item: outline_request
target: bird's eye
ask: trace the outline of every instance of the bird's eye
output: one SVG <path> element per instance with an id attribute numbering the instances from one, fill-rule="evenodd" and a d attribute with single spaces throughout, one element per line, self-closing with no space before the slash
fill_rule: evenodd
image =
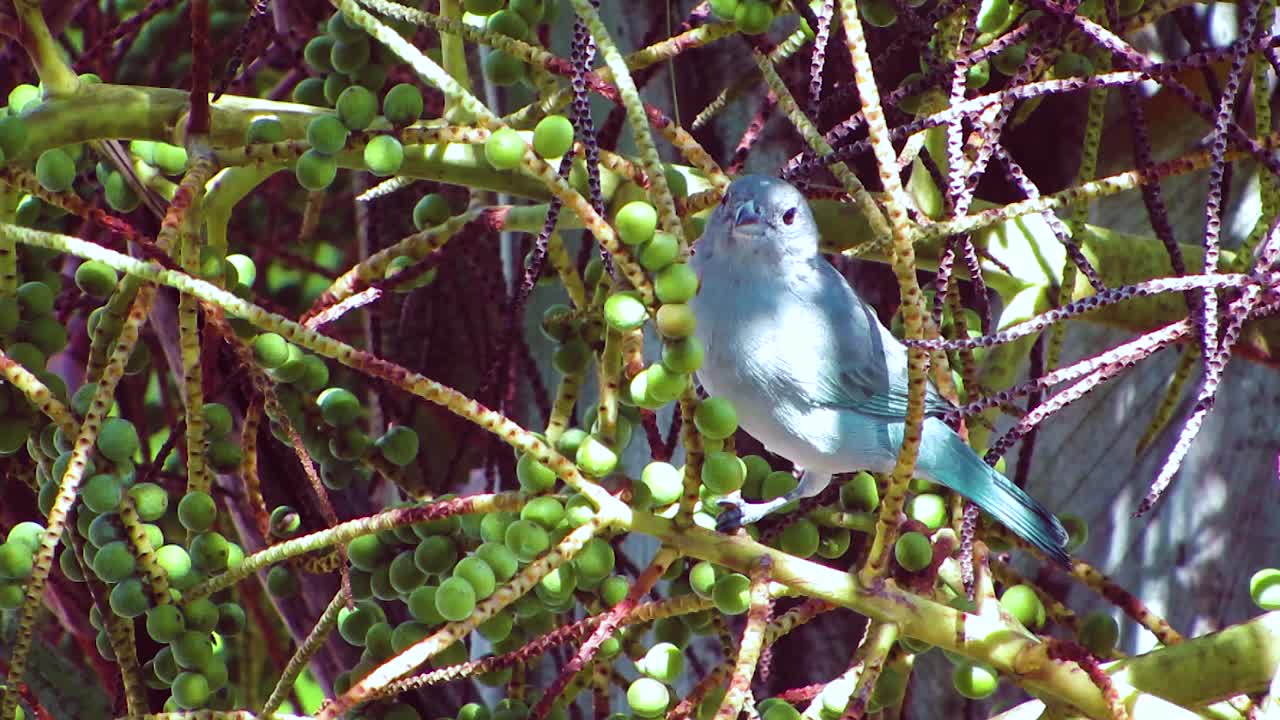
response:
<path id="1" fill-rule="evenodd" d="M 789 208 L 783 215 L 783 222 L 788 225 L 790 225 L 794 222 L 797 212 L 796 208 Z"/>

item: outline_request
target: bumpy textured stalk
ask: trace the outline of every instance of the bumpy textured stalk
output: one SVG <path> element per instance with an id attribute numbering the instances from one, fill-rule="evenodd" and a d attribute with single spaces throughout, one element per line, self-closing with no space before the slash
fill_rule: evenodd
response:
<path id="1" fill-rule="evenodd" d="M 156 562 L 155 549 L 148 538 L 142 522 L 137 513 L 136 505 L 132 496 L 126 493 L 119 506 L 119 516 L 130 543 L 130 548 L 137 562 L 141 575 L 145 578 L 153 605 L 162 605 L 171 603 L 172 599 L 169 592 L 168 573 Z"/>
<path id="2" fill-rule="evenodd" d="M 868 626 L 864 640 L 855 654 L 852 667 L 862 666 L 857 675 L 855 688 L 846 706 L 844 717 L 851 716 L 860 717 L 868 704 L 874 687 L 899 636 L 899 627 L 891 623 L 872 622 Z"/>
<path id="3" fill-rule="evenodd" d="M 322 649 L 338 619 L 339 611 L 344 608 L 349 597 L 345 591 L 340 589 L 334 596 L 309 634 L 290 659 L 258 716 L 270 718 L 292 692 L 295 681 L 306 668 L 312 657 Z"/>
<path id="4" fill-rule="evenodd" d="M 575 264 L 565 249 L 562 236 L 557 232 L 553 232 L 548 239 L 547 259 L 555 269 L 574 308 L 582 310 L 587 304 L 585 286 Z"/>
<path id="5" fill-rule="evenodd" d="M 715 720 L 731 720 L 737 717 L 743 707 L 764 645 L 765 628 L 773 604 L 769 594 L 770 560 L 765 556 L 756 564 L 751 575 L 750 605 L 745 626 L 739 644 L 737 657 L 726 694 L 715 715 Z"/>
<path id="6" fill-rule="evenodd" d="M 24 675 L 32 641 L 36 615 L 54 562 L 54 554 L 66 524 L 67 516 L 77 497 L 86 464 L 92 451 L 100 428 L 112 403 L 115 388 L 123 376 L 123 369 L 137 340 L 139 331 L 148 314 L 155 292 L 154 286 L 144 286 L 138 295 L 120 334 L 86 416 L 80 427 L 65 474 L 59 480 L 59 489 L 35 554 L 32 573 L 26 582 L 24 602 L 18 612 L 19 625 L 10 656 L 9 678 L 0 707 L 0 718 L 14 718 L 18 697 L 14 688 Z"/>
<path id="7" fill-rule="evenodd" d="M 22 393 L 30 403 L 59 427 L 67 437 L 75 437 L 79 429 L 79 424 L 70 411 L 52 392 L 46 385 L 28 370 L 6 355 L 0 346 L 0 376 Z M 9 300 L 0 300 L 0 302 L 9 302 Z"/>
<path id="8" fill-rule="evenodd" d="M 198 328 L 199 301 L 193 296 L 184 294 L 178 300 L 179 340 L 181 351 L 185 420 L 186 463 L 188 472 L 188 491 L 208 492 L 212 480 L 205 457 L 205 426 L 203 414 L 204 401 L 200 335 Z M 195 235 L 189 230 L 182 235 L 180 258 L 184 270 L 193 275 L 198 275 L 199 257 Z"/>
<path id="9" fill-rule="evenodd" d="M 1168 426 L 1181 402 L 1187 384 L 1200 358 L 1200 351 L 1194 346 L 1185 346 L 1177 365 L 1166 386 L 1159 405 L 1135 446 L 1135 455 L 1141 455 Z"/>
<path id="10" fill-rule="evenodd" d="M 133 621 L 109 612 L 104 619 L 115 661 L 119 669 L 129 715 L 135 717 L 144 713 L 147 708 L 147 691 L 143 683 L 135 639 Z"/>
<path id="11" fill-rule="evenodd" d="M 913 242 L 916 238 L 906 214 L 909 204 L 897 170 L 897 155 L 890 139 L 855 0 L 841 0 L 840 10 L 859 95 L 882 185 L 886 191 L 885 213 L 892 236 L 891 264 L 900 286 L 906 338 L 917 340 L 924 338 L 923 303 L 915 273 L 916 267 Z M 888 568 L 888 552 L 897 534 L 898 516 L 902 509 L 907 487 L 912 477 L 921 437 L 925 390 L 928 378 L 928 354 L 918 349 L 908 351 L 908 405 L 903 440 L 891 481 L 881 505 L 880 518 L 873 544 L 862 572 L 865 580 L 882 575 Z"/>
<path id="12" fill-rule="evenodd" d="M 835 152 L 799 106 L 767 56 L 755 51 L 753 56 L 768 86 L 777 98 L 780 105 L 795 128 L 815 152 L 824 156 Z M 831 170 L 871 224 L 876 240 L 890 237 L 891 230 L 875 202 L 856 175 L 842 161 L 830 164 Z"/>
<path id="13" fill-rule="evenodd" d="M 575 11 L 584 21 L 596 43 L 606 64 L 612 72 L 632 131 L 632 137 L 652 187 L 650 198 L 655 204 L 662 229 L 675 235 L 681 242 L 681 247 L 685 246 L 683 228 L 676 213 L 674 201 L 646 117 L 643 105 L 624 58 L 610 36 L 598 12 L 589 0 L 571 0 Z"/>
<path id="14" fill-rule="evenodd" d="M 697 406 L 701 402 L 691 384 L 687 384 L 684 392 L 679 399 L 677 408 L 681 418 L 680 438 L 686 454 L 683 476 L 683 490 L 676 519 L 677 525 L 684 527 L 691 525 L 694 508 L 699 499 L 699 491 L 702 469 L 705 453 L 701 435 L 696 428 L 694 417 Z"/>

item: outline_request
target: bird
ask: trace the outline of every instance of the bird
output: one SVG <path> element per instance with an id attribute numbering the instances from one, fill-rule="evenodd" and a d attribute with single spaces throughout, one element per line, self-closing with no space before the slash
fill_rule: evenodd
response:
<path id="1" fill-rule="evenodd" d="M 803 470 L 797 486 L 779 498 L 752 503 L 733 496 L 724 499 L 716 527 L 723 533 L 757 521 L 790 502 L 819 494 L 835 474 L 865 470 L 876 474 L 893 471 L 905 432 L 908 397 L 907 350 L 819 251 L 820 230 L 804 195 L 788 182 L 768 175 L 744 175 L 731 182 L 694 245 L 689 263 L 699 278 L 699 290 L 690 302 L 696 318 L 695 335 L 704 347 L 704 361 L 695 374 L 706 393 L 732 401 L 742 429 Z M 925 395 L 925 414 L 915 474 L 958 492 L 1056 562 L 1068 565 L 1067 532 L 1053 513 L 986 463 L 942 418 L 955 407 L 930 383 Z"/>

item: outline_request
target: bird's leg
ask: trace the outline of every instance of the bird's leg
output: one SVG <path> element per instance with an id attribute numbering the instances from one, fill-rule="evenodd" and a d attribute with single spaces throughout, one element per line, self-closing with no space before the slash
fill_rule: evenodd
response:
<path id="1" fill-rule="evenodd" d="M 751 503 L 742 500 L 740 496 L 721 500 L 722 512 L 717 518 L 717 531 L 730 532 L 744 525 L 752 524 L 791 502 L 817 495 L 830 483 L 831 475 L 805 469 L 797 486 L 780 497 L 760 503 Z"/>

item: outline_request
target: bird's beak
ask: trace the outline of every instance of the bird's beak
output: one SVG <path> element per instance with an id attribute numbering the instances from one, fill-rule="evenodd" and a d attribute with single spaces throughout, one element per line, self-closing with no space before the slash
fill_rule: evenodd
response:
<path id="1" fill-rule="evenodd" d="M 738 205 L 734 219 L 734 225 L 735 229 L 759 224 L 761 221 L 761 216 L 757 204 L 752 200 L 744 200 Z"/>

